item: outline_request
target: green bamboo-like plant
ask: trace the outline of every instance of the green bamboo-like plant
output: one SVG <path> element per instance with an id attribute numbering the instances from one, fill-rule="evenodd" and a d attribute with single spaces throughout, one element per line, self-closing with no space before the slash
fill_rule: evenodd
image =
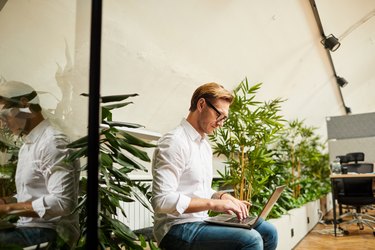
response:
<path id="1" fill-rule="evenodd" d="M 315 133 L 316 128 L 306 126 L 303 121 L 295 120 L 288 122 L 278 141 L 276 149 L 279 151 L 278 160 L 284 164 L 289 169 L 290 173 L 288 180 L 288 184 L 293 190 L 293 194 L 296 199 L 300 199 L 302 204 L 307 201 L 313 200 L 323 194 L 329 192 L 329 169 L 328 154 L 324 153 L 325 145 L 320 136 Z"/>
<path id="2" fill-rule="evenodd" d="M 236 197 L 242 200 L 252 200 L 252 196 L 262 192 L 270 177 L 276 174 L 272 170 L 275 163 L 272 153 L 268 147 L 277 140 L 278 133 L 283 126 L 282 122 L 283 118 L 278 114 L 280 110 L 281 99 L 276 99 L 265 103 L 255 101 L 255 96 L 257 92 L 261 87 L 261 83 L 250 86 L 247 79 L 244 79 L 234 91 L 234 101 L 230 108 L 229 118 L 222 127 L 209 137 L 214 142 L 213 149 L 215 155 L 224 155 L 226 159 L 225 163 L 226 169 L 224 173 L 219 172 L 223 180 L 223 184 L 232 186 Z"/>
<path id="3" fill-rule="evenodd" d="M 129 227 L 115 218 L 119 211 L 125 216 L 127 216 L 121 207 L 120 202 L 133 202 L 137 200 L 145 207 L 152 211 L 149 200 L 150 196 L 149 185 L 139 182 L 134 181 L 129 178 L 129 173 L 136 170 L 146 171 L 146 168 L 139 162 L 151 162 L 147 154 L 142 148 L 154 147 L 154 145 L 144 141 L 128 133 L 117 128 L 121 126 L 133 128 L 143 127 L 138 124 L 123 122 L 114 122 L 112 119 L 112 110 L 124 107 L 133 102 L 124 102 L 127 98 L 136 96 L 137 94 L 125 95 L 107 96 L 101 98 L 102 104 L 102 123 L 108 125 L 108 128 L 101 129 L 100 134 L 100 143 L 99 190 L 99 240 L 101 249 L 121 249 L 122 246 L 128 249 L 144 249 L 146 242 L 142 237 L 137 237 Z M 83 249 L 86 241 L 91 239 L 86 239 L 86 225 L 87 213 L 86 208 L 87 192 L 86 188 L 87 180 L 85 176 L 81 180 L 81 194 L 79 198 L 79 205 L 77 209 L 80 215 L 81 235 L 77 249 Z M 73 160 L 87 157 L 87 135 L 71 143 L 69 147 L 76 149 L 75 153 L 70 156 L 67 160 L 71 161 Z M 155 245 L 149 242 L 151 249 L 158 249 Z M 83 165 L 82 171 L 87 171 L 87 165 Z"/>

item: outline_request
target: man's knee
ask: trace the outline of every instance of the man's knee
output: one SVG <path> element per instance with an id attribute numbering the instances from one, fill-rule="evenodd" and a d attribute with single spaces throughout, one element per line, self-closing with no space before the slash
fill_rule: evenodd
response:
<path id="1" fill-rule="evenodd" d="M 245 234 L 241 234 L 241 235 L 238 240 L 241 242 L 241 249 L 243 250 L 250 249 L 254 250 L 256 249 L 263 250 L 263 240 L 261 235 L 255 230 L 249 230 L 248 233 Z"/>

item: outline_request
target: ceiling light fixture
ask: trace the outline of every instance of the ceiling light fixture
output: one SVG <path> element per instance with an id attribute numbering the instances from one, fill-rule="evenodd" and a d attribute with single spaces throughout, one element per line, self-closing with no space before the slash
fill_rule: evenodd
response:
<path id="1" fill-rule="evenodd" d="M 321 40 L 321 42 L 324 46 L 327 50 L 328 49 L 333 52 L 337 50 L 340 46 L 341 45 L 339 41 L 334 35 L 330 34 L 331 35 L 327 36 Z"/>
<path id="2" fill-rule="evenodd" d="M 345 110 L 346 114 L 351 114 L 351 108 L 346 106 L 345 105 Z"/>
<path id="3" fill-rule="evenodd" d="M 348 82 L 345 78 L 338 76 L 336 76 L 336 80 L 338 85 L 341 87 L 345 87 L 348 83 Z"/>

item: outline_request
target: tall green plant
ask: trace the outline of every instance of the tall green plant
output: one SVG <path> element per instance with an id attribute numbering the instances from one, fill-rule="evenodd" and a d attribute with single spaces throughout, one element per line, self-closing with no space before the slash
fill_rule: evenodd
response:
<path id="1" fill-rule="evenodd" d="M 317 198 L 322 194 L 318 193 L 319 189 L 322 193 L 329 192 L 329 169 L 328 154 L 324 153 L 325 149 L 325 145 L 320 136 L 315 133 L 316 129 L 317 128 L 306 126 L 303 121 L 295 120 L 288 122 L 282 134 L 280 137 L 276 147 L 279 152 L 279 161 L 283 163 L 289 169 L 290 173 L 288 181 L 289 186 L 293 188 L 293 194 L 296 199 L 300 198 L 303 202 Z M 312 191 L 315 190 L 315 195 Z"/>
<path id="2" fill-rule="evenodd" d="M 272 170 L 275 162 L 269 147 L 276 139 L 279 131 L 283 127 L 282 123 L 283 119 L 279 113 L 282 100 L 278 99 L 272 100 L 268 102 L 261 102 L 255 101 L 255 95 L 261 86 L 261 82 L 250 87 L 247 78 L 238 85 L 234 92 L 234 100 L 230 108 L 229 118 L 222 127 L 209 137 L 214 142 L 213 149 L 215 155 L 224 155 L 226 159 L 225 163 L 226 169 L 224 173 L 218 173 L 222 176 L 224 184 L 233 186 L 236 197 L 242 200 L 251 200 L 252 195 L 259 193 L 264 187 L 270 177 L 276 174 Z"/>
<path id="3" fill-rule="evenodd" d="M 132 123 L 120 122 L 114 122 L 112 119 L 112 110 L 124 107 L 133 102 L 124 102 L 127 98 L 136 96 L 137 94 L 130 95 L 119 95 L 102 97 L 102 115 L 102 123 L 109 127 L 100 131 L 99 197 L 100 202 L 99 209 L 99 240 L 101 249 L 121 249 L 121 245 L 127 249 L 143 249 L 146 245 L 145 239 L 136 236 L 128 226 L 115 218 L 119 211 L 126 217 L 125 211 L 122 209 L 121 202 L 133 202 L 137 200 L 145 207 L 151 211 L 149 185 L 131 180 L 129 174 L 134 170 L 146 171 L 146 168 L 139 162 L 151 162 L 147 154 L 142 148 L 154 147 L 154 145 L 144 141 L 128 133 L 116 128 L 120 126 L 135 128 L 141 127 L 141 125 Z M 86 188 L 87 180 L 84 176 L 81 180 L 82 192 L 80 196 L 78 209 L 80 216 L 81 234 L 81 238 L 77 249 L 83 248 L 86 241 L 91 239 L 86 239 L 86 226 L 87 214 L 86 210 L 87 192 Z M 69 146 L 76 149 L 76 153 L 70 156 L 68 160 L 73 160 L 87 157 L 87 135 L 70 144 Z M 87 171 L 87 165 L 84 165 L 82 170 Z M 157 248 L 150 242 L 152 250 Z"/>

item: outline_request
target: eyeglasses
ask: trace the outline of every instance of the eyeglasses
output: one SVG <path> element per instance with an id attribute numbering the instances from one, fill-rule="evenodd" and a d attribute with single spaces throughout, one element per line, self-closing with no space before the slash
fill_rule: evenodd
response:
<path id="1" fill-rule="evenodd" d="M 217 115 L 216 122 L 224 122 L 228 117 L 222 114 L 211 102 L 206 99 L 205 100 L 209 107 L 213 109 L 216 113 Z"/>

